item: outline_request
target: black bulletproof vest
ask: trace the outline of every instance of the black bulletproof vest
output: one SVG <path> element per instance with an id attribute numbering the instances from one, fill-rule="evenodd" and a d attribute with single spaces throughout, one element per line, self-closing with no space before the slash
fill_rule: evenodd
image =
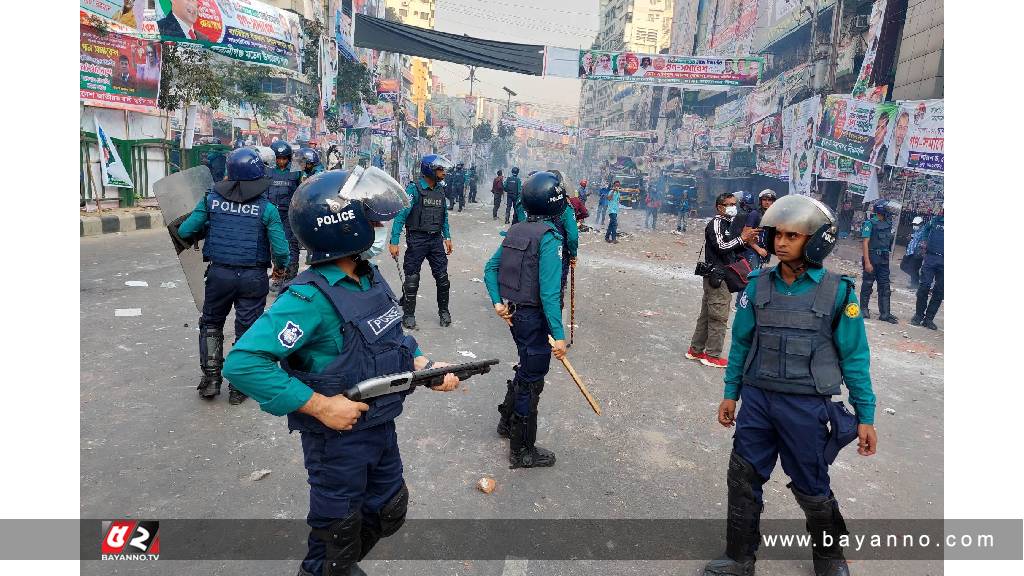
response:
<path id="1" fill-rule="evenodd" d="M 878 220 L 872 221 L 871 235 L 869 241 L 869 251 L 879 251 L 889 252 L 891 250 L 892 238 L 892 223 L 889 219 L 884 221 Z"/>
<path id="2" fill-rule="evenodd" d="M 518 305 L 533 306 L 541 306 L 539 274 L 540 242 L 544 234 L 555 231 L 545 222 L 521 222 L 510 227 L 502 243 L 502 250 L 498 278 L 500 295 L 503 299 Z"/>
<path id="3" fill-rule="evenodd" d="M 423 188 L 417 182 L 418 200 L 412 207 L 406 222 L 407 231 L 420 231 L 434 233 L 442 231 L 446 210 L 445 193 L 439 185 L 434 188 Z"/>
<path id="4" fill-rule="evenodd" d="M 840 393 L 840 386 L 843 380 L 837 351 L 834 345 L 832 323 L 837 292 L 841 283 L 840 276 L 827 270 L 817 288 L 798 295 L 786 295 L 775 290 L 771 272 L 765 270 L 757 277 L 754 303 L 755 325 L 754 339 L 744 364 L 743 383 L 763 389 L 787 393 L 829 396 Z"/>

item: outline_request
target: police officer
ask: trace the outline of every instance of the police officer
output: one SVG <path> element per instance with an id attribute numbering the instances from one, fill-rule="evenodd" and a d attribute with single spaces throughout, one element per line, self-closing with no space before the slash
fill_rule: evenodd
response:
<path id="1" fill-rule="evenodd" d="M 282 278 L 289 263 L 289 248 L 278 209 L 265 197 L 272 181 L 265 177 L 264 166 L 257 152 L 249 148 L 238 148 L 228 156 L 226 179 L 216 183 L 206 196 L 199 201 L 192 213 L 179 227 L 178 234 L 186 240 L 205 230 L 204 260 L 211 262 L 206 272 L 205 297 L 200 323 L 199 350 L 203 375 L 198 388 L 201 397 L 209 399 L 219 395 L 222 381 L 224 324 L 233 305 L 235 312 L 235 340 L 240 339 L 264 310 L 269 289 L 266 271 L 273 259 L 275 280 Z M 237 405 L 247 397 L 231 384 L 229 388 L 229 403 Z"/>
<path id="2" fill-rule="evenodd" d="M 289 431 L 299 430 L 310 490 L 308 551 L 299 571 L 300 576 L 365 574 L 356 565 L 380 539 L 396 533 L 405 520 L 409 494 L 404 481 L 394 419 L 402 412 L 405 393 L 386 395 L 365 403 L 350 401 L 340 393 L 364 379 L 444 364 L 430 362 L 413 339 L 402 332 L 396 297 L 378 270 L 360 256 L 373 244 L 375 226 L 395 215 L 407 202 L 399 184 L 376 167 L 362 172 L 330 171 L 301 185 L 295 194 L 290 217 L 295 234 L 310 253 L 313 266 L 298 275 L 227 357 L 224 374 L 258 401 L 262 410 L 274 415 L 287 415 Z M 435 390 L 453 390 L 459 380 L 451 374 Z M 342 190 L 348 180 L 358 178 L 348 198 Z"/>
<path id="3" fill-rule="evenodd" d="M 505 221 L 507 225 L 510 221 L 510 212 L 515 219 L 515 205 L 518 201 L 522 187 L 522 182 L 519 176 L 519 167 L 513 167 L 510 174 L 505 180 L 503 186 L 506 196 Z M 512 223 L 518 222 L 517 217 Z"/>
<path id="4" fill-rule="evenodd" d="M 412 204 L 396 216 L 392 225 L 389 252 L 396 260 L 399 253 L 399 241 L 402 228 L 406 228 L 407 248 L 403 265 L 405 277 L 402 300 L 404 312 L 402 321 L 405 328 L 416 329 L 415 310 L 423 260 L 427 259 L 437 286 L 437 301 L 440 325 L 446 327 L 451 325 L 449 302 L 450 283 L 447 271 L 448 256 L 453 250 L 443 187 L 446 177 L 446 171 L 452 168 L 451 162 L 443 156 L 432 154 L 423 157 L 420 164 L 420 178 L 406 189 Z"/>
<path id="5" fill-rule="evenodd" d="M 934 319 L 943 300 L 944 292 L 944 211 L 940 210 L 939 214 L 931 219 L 921 231 L 921 237 L 925 239 L 924 258 L 921 269 L 920 280 L 916 295 L 916 306 L 915 315 L 911 321 L 912 325 L 925 327 L 932 330 L 938 329 Z M 932 296 L 929 301 L 929 291 Z"/>
<path id="6" fill-rule="evenodd" d="M 316 174 L 324 171 L 321 161 L 319 153 L 316 149 L 307 147 L 299 148 L 298 156 L 302 170 L 302 180 L 304 181 L 308 178 Z"/>
<path id="7" fill-rule="evenodd" d="M 471 166 L 467 172 L 467 180 L 469 188 L 469 203 L 477 203 L 476 196 L 477 194 L 478 176 L 475 164 Z"/>
<path id="8" fill-rule="evenodd" d="M 300 244 L 292 232 L 288 216 L 289 204 L 293 194 L 303 177 L 303 173 L 289 170 L 294 156 L 290 144 L 281 140 L 277 140 L 271 144 L 270 148 L 273 152 L 275 165 L 268 173 L 271 182 L 268 192 L 268 198 L 277 208 L 280 213 L 289 247 L 289 264 L 283 280 L 287 281 L 296 276 L 299 266 Z M 280 284 L 276 281 L 272 288 L 275 292 L 279 291 Z"/>
<path id="9" fill-rule="evenodd" d="M 763 506 L 763 484 L 769 479 L 778 459 L 791 481 L 788 486 L 804 512 L 812 539 L 814 573 L 818 576 L 849 575 L 838 537 L 848 532 L 829 482 L 828 468 L 842 447 L 858 437 L 860 455 L 874 455 L 878 439 L 873 425 L 875 402 L 869 371 L 869 351 L 864 324 L 853 289 L 853 279 L 826 270 L 822 264 L 836 243 L 835 219 L 828 207 L 806 196 L 788 195 L 778 200 L 762 217 L 768 250 L 779 258 L 778 266 L 753 271 L 735 316 L 723 397 L 717 418 L 724 427 L 736 426 L 727 474 L 728 496 L 727 546 L 725 556 L 706 565 L 705 576 L 753 575 L 760 536 L 759 521 Z M 843 403 L 830 401 L 845 381 L 856 416 L 849 413 Z M 741 399 L 741 409 L 736 416 L 736 401 Z"/>
<path id="10" fill-rule="evenodd" d="M 556 222 L 566 210 L 566 195 L 559 178 L 550 172 L 539 172 L 527 180 L 523 187 L 522 198 L 528 216 L 527 221 L 513 224 L 509 229 L 501 245 L 484 267 L 484 281 L 496 313 L 510 325 L 512 337 L 518 349 L 519 359 L 513 380 L 509 381 L 504 401 L 498 407 L 500 418 L 497 430 L 500 435 L 511 438 L 509 460 L 513 468 L 547 467 L 555 464 L 555 455 L 550 451 L 536 445 L 538 406 L 552 354 L 559 358 L 564 357 L 566 348 L 559 304 L 560 285 L 559 281 L 560 267 L 558 249 L 562 242 Z M 553 346 L 548 343 L 548 334 L 556 341 Z"/>
<path id="11" fill-rule="evenodd" d="M 562 214 L 554 221 L 558 231 L 563 240 L 561 248 L 562 263 L 561 280 L 560 305 L 564 309 L 564 293 L 570 267 L 575 267 L 578 253 L 579 235 L 579 227 L 577 223 L 575 210 L 570 203 L 567 195 L 566 206 Z M 562 173 L 556 169 L 547 171 L 558 179 L 557 186 L 564 189 L 564 182 Z M 527 221 L 527 215 L 520 202 L 516 208 L 520 221 Z"/>
<path id="12" fill-rule="evenodd" d="M 465 191 L 466 177 L 463 162 L 457 163 L 454 171 L 446 181 L 450 185 L 451 192 L 449 210 L 454 209 L 455 203 L 458 202 L 458 211 L 461 212 L 465 204 Z"/>
<path id="13" fill-rule="evenodd" d="M 891 292 L 890 275 L 890 257 L 893 240 L 893 232 L 892 219 L 900 212 L 901 204 L 891 200 L 879 200 L 873 206 L 873 215 L 863 223 L 861 233 L 863 240 L 863 277 L 860 298 L 864 318 L 870 318 L 869 305 L 873 283 L 878 282 L 878 298 L 879 320 L 894 324 L 898 324 L 898 319 L 891 314 L 890 305 Z"/>

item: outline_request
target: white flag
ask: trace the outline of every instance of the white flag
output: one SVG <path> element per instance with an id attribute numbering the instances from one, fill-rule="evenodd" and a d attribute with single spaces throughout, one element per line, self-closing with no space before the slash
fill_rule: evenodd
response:
<path id="1" fill-rule="evenodd" d="M 131 178 L 115 147 L 97 118 L 94 117 L 100 155 L 100 164 L 103 186 L 134 188 Z"/>

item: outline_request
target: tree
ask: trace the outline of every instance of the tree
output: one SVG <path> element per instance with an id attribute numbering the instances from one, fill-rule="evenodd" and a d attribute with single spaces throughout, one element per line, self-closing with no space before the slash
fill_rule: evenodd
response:
<path id="1" fill-rule="evenodd" d="M 319 21 L 306 19 L 300 15 L 300 24 L 305 41 L 302 53 L 302 66 L 307 84 L 301 87 L 297 96 L 297 106 L 302 113 L 308 117 L 317 118 L 320 104 L 319 39 L 323 31 L 323 26 Z"/>
<path id="2" fill-rule="evenodd" d="M 475 127 L 474 126 L 473 137 L 475 143 L 483 143 L 491 141 L 494 135 L 492 125 L 490 121 L 480 121 L 482 122 Z"/>
<path id="3" fill-rule="evenodd" d="M 212 53 L 196 46 L 171 42 L 163 42 L 163 58 L 158 105 L 162 110 L 171 111 L 182 109 L 186 111 L 193 104 L 199 104 L 213 108 L 217 108 L 225 97 L 226 92 L 224 66 Z M 182 129 L 182 146 L 184 143 L 185 133 Z"/>
<path id="4" fill-rule="evenodd" d="M 257 129 L 261 131 L 259 120 L 259 114 L 266 115 L 276 113 L 280 106 L 279 102 L 263 90 L 263 79 L 270 77 L 272 69 L 266 66 L 254 65 L 238 62 L 233 62 L 227 69 L 227 87 L 224 98 L 227 102 L 240 106 L 244 103 L 249 105 L 252 110 Z"/>

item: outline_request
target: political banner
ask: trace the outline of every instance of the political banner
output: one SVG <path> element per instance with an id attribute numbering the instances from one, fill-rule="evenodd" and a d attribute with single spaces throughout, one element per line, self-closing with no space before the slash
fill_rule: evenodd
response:
<path id="1" fill-rule="evenodd" d="M 944 174 L 944 100 L 906 101 L 900 102 L 894 128 L 885 162 L 887 164 L 920 172 L 940 175 Z"/>
<path id="2" fill-rule="evenodd" d="M 99 160 L 103 186 L 134 188 L 131 178 L 114 145 L 100 123 L 98 118 L 94 118 L 100 156 Z"/>
<path id="3" fill-rule="evenodd" d="M 344 57 L 350 60 L 356 60 L 353 38 L 354 34 L 353 21 L 353 11 L 352 0 L 330 0 L 329 9 L 333 19 L 337 47 L 341 52 Z"/>
<path id="4" fill-rule="evenodd" d="M 750 126 L 750 145 L 771 148 L 781 148 L 782 144 L 782 114 L 778 113 L 766 117 Z"/>
<path id="5" fill-rule="evenodd" d="M 823 117 L 815 146 L 835 153 L 880 167 L 887 156 L 887 147 L 885 143 L 892 128 L 892 120 L 897 110 L 897 104 L 893 102 L 873 102 L 857 99 L 849 95 L 830 95 L 826 97 Z"/>
<path id="6" fill-rule="evenodd" d="M 815 136 L 821 109 L 820 97 L 815 96 L 785 108 L 782 114 L 783 130 L 783 154 L 788 172 L 789 194 L 809 195 L 811 191 L 812 174 L 815 166 Z"/>
<path id="7" fill-rule="evenodd" d="M 715 109 L 714 122 L 714 127 L 720 127 L 732 125 L 738 122 L 744 122 L 746 117 L 747 109 L 747 97 L 745 96 L 725 103 L 719 106 Z"/>
<path id="8" fill-rule="evenodd" d="M 850 94 L 855 98 L 861 98 L 870 86 L 874 70 L 874 64 L 883 22 L 883 18 L 887 5 L 887 0 L 876 0 L 872 7 L 866 38 L 867 45 L 860 71 Z"/>
<path id="9" fill-rule="evenodd" d="M 845 157 L 823 150 L 818 150 L 817 175 L 819 180 L 833 180 L 844 181 L 850 184 L 850 190 L 868 197 L 878 197 L 878 181 L 876 168 L 868 164 Z"/>
<path id="10" fill-rule="evenodd" d="M 721 172 L 729 170 L 732 153 L 731 151 L 715 151 L 710 153 L 714 164 L 714 170 Z"/>
<path id="11" fill-rule="evenodd" d="M 754 172 L 758 174 L 783 180 L 787 180 L 788 176 L 783 164 L 783 150 L 778 148 L 758 148 L 756 152 L 756 161 Z"/>
<path id="12" fill-rule="evenodd" d="M 720 22 L 708 37 L 706 48 L 699 53 L 720 56 L 734 56 L 744 54 L 749 54 L 758 12 L 758 0 L 723 0 L 718 3 L 717 9 L 720 19 L 724 20 L 729 17 L 733 17 L 732 21 Z"/>
<path id="13" fill-rule="evenodd" d="M 337 40 L 323 35 L 320 42 L 320 59 L 319 63 L 321 80 L 320 105 L 320 110 L 330 110 L 334 108 L 336 103 L 339 66 L 339 53 Z"/>
<path id="14" fill-rule="evenodd" d="M 398 98 L 399 84 L 397 78 L 379 78 L 376 87 L 378 99 L 383 101 L 396 102 Z"/>
<path id="15" fill-rule="evenodd" d="M 701 88 L 753 87 L 759 82 L 764 65 L 763 59 L 750 57 L 740 58 L 699 58 L 686 56 L 613 51 L 579 50 L 577 77 L 583 79 L 598 79 Z"/>
<path id="16" fill-rule="evenodd" d="M 161 40 L 198 44 L 226 57 L 250 63 L 279 67 L 301 72 L 301 37 L 299 16 L 295 13 L 253 0 L 156 0 L 155 20 L 145 21 L 144 33 L 158 35 Z"/>
<path id="17" fill-rule="evenodd" d="M 159 42 L 152 42 L 142 39 L 112 32 L 102 32 L 90 26 L 80 24 L 80 100 L 87 105 L 129 110 L 146 113 L 157 113 L 161 66 L 161 46 Z"/>
<path id="18" fill-rule="evenodd" d="M 80 7 L 81 11 L 139 32 L 143 27 L 143 13 L 145 3 L 138 0 L 80 0 Z"/>

